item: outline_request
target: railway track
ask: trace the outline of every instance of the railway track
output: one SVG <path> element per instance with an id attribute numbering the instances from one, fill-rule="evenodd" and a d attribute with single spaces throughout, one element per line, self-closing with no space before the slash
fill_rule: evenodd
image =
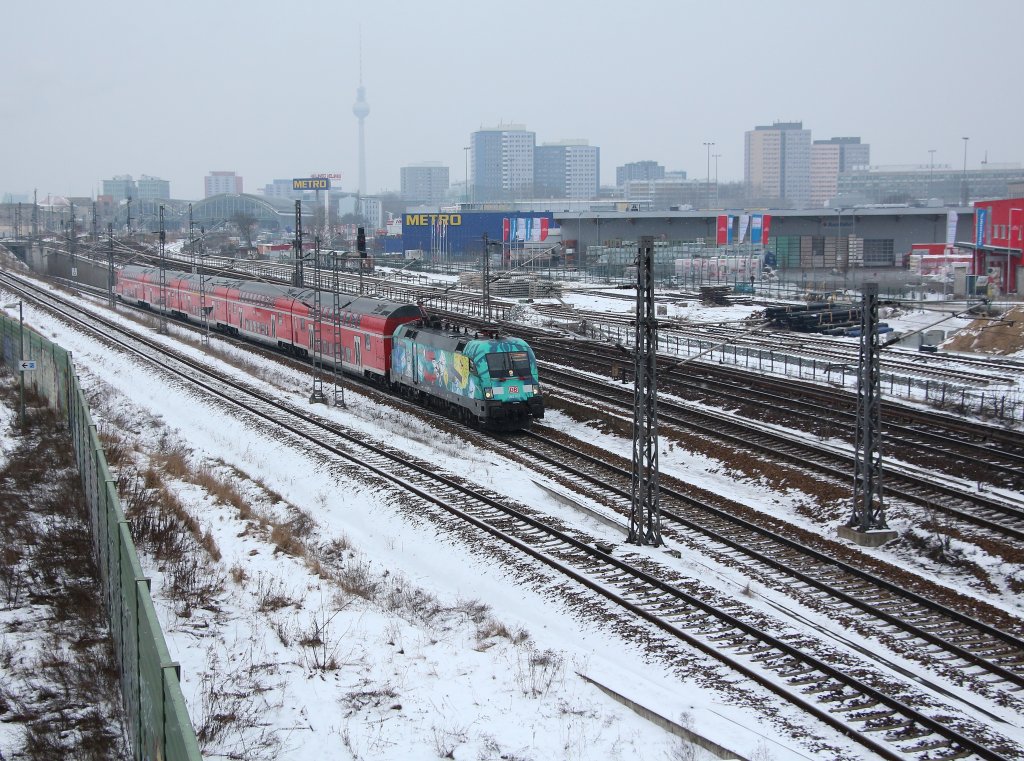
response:
<path id="1" fill-rule="evenodd" d="M 744 418 L 661 396 L 659 400 L 659 420 L 662 425 L 669 424 L 768 458 L 774 462 L 785 462 L 796 468 L 817 473 L 845 486 L 850 483 L 854 460 L 852 449 L 831 446 Z M 983 531 L 987 538 L 998 542 L 1018 544 L 1024 540 L 1024 502 L 990 492 L 977 491 L 975 483 L 960 483 L 893 462 L 885 462 L 885 487 L 888 500 L 897 499 L 946 516 Z M 557 368 L 544 362 L 541 366 L 543 383 L 549 388 L 554 386 L 576 395 L 583 403 L 603 402 L 625 416 L 632 415 L 633 391 L 619 385 Z"/>
<path id="2" fill-rule="evenodd" d="M 579 587 L 568 595 L 604 601 L 608 614 L 624 619 L 629 630 L 670 661 L 677 657 L 693 659 L 676 651 L 695 649 L 728 669 L 722 673 L 741 676 L 828 725 L 878 757 L 890 759 L 928 759 L 972 756 L 992 760 L 1024 758 L 1024 750 L 981 720 L 920 688 L 915 681 L 870 666 L 814 637 L 793 632 L 792 628 L 687 578 L 670 573 L 647 554 L 632 552 L 619 558 L 596 547 L 593 537 L 560 527 L 501 496 L 439 471 L 433 464 L 412 460 L 405 451 L 369 442 L 342 427 L 311 417 L 307 408 L 294 408 L 230 377 L 212 373 L 204 361 L 169 352 L 162 342 L 143 340 L 92 314 L 77 314 L 49 294 L 33 294 L 70 321 L 154 366 L 238 412 L 257 426 L 266 427 L 310 447 L 332 467 L 354 467 L 405 492 L 417 501 L 421 510 L 442 513 L 454 532 L 474 528 L 477 543 L 484 534 L 504 547 L 542 564 L 561 586 L 570 580 Z M 22 288 L 3 278 L 5 288 Z"/>
<path id="3" fill-rule="evenodd" d="M 759 375 L 700 363 L 678 365 L 666 360 L 659 370 L 659 388 L 664 394 L 742 410 L 752 420 L 779 421 L 814 434 L 827 430 L 830 436 L 853 442 L 855 427 L 855 397 L 839 389 Z M 949 475 L 1016 491 L 1024 491 L 1024 451 L 1017 431 L 974 423 L 930 411 L 883 403 L 883 435 L 886 452 L 899 452 L 900 460 L 926 468 L 937 468 Z M 608 377 L 614 366 L 631 373 L 632 361 L 628 354 L 588 342 L 571 342 L 529 338 L 545 373 L 554 378 L 568 366 Z"/>
<path id="4" fill-rule="evenodd" d="M 816 334 L 760 329 L 747 320 L 735 325 L 721 323 L 693 323 L 662 316 L 659 320 L 659 331 L 665 344 L 679 346 L 682 357 L 698 353 L 706 346 L 724 344 L 737 349 L 798 355 L 837 367 L 856 367 L 859 360 L 858 347 L 852 342 L 840 342 L 833 338 Z M 931 355 L 889 349 L 882 354 L 882 372 L 978 386 L 1009 385 L 1019 382 L 1024 371 L 1022 363 L 1009 359 L 961 356 Z M 581 321 L 631 328 L 636 322 L 633 312 L 610 313 L 576 309 L 569 310 L 553 305 L 535 305 L 534 310 L 554 320 Z"/>
<path id="5" fill-rule="evenodd" d="M 716 548 L 732 564 L 744 567 L 744 576 L 765 579 L 779 591 L 790 593 L 795 585 L 810 591 L 810 604 L 842 626 L 854 628 L 868 636 L 884 633 L 884 638 L 904 656 L 957 681 L 965 680 L 976 694 L 986 694 L 997 703 L 1010 699 L 1024 711 L 1024 703 L 1016 695 L 1024 689 L 1024 633 L 1007 631 L 978 622 L 973 600 L 959 599 L 961 611 L 915 592 L 862 567 L 836 557 L 842 548 L 819 537 L 814 540 L 825 550 L 785 535 L 757 520 L 764 517 L 719 498 L 718 505 L 687 493 L 692 488 L 662 474 L 660 493 L 665 535 L 695 548 Z M 632 502 L 630 464 L 603 453 L 586 453 L 583 446 L 555 440 L 553 433 L 541 428 L 521 437 L 505 439 L 522 460 L 559 480 L 581 484 L 585 493 L 612 508 L 617 515 L 628 519 Z M 1021 625 L 1006 617 L 1006 625 Z M 762 570 L 751 570 L 750 564 L 759 565 Z"/>

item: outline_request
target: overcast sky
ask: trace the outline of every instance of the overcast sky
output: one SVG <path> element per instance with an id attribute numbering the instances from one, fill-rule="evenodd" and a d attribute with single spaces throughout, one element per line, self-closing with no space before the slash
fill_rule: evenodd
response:
<path id="1" fill-rule="evenodd" d="M 212 170 L 236 171 L 250 193 L 276 178 L 303 177 L 315 172 L 342 173 L 341 188 L 355 190 L 358 173 L 357 121 L 351 112 L 359 79 L 359 28 L 362 32 L 362 68 L 370 110 L 366 123 L 368 191 L 398 190 L 401 166 L 435 160 L 450 166 L 452 183 L 463 181 L 470 132 L 501 123 L 525 124 L 543 142 L 582 137 L 601 148 L 601 184 L 614 184 L 616 166 L 649 158 L 695 177 L 706 177 L 710 141 L 721 181 L 742 179 L 744 131 L 775 121 L 802 121 L 816 139 L 852 134 L 871 144 L 872 164 L 928 164 L 962 166 L 967 135 L 968 165 L 1023 161 L 1020 35 L 1024 25 L 1022 0 L 862 0 L 858 2 L 638 0 L 602 3 L 591 0 L 520 0 L 514 2 L 346 0 L 176 0 L 172 2 L 56 0 L 5 4 L 0 52 L 0 111 L 3 128 L 0 192 L 94 196 L 114 174 L 149 175 L 169 180 L 173 198 L 201 198 L 204 176 Z"/>

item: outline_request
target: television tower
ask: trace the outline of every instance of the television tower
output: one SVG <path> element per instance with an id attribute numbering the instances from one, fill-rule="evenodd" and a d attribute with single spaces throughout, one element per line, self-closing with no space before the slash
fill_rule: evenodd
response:
<path id="1" fill-rule="evenodd" d="M 353 113 L 358 120 L 359 124 L 358 141 L 359 139 L 358 149 L 359 153 L 358 186 L 357 191 L 361 196 L 366 192 L 366 168 L 365 145 L 365 135 L 364 131 L 365 119 L 369 113 L 370 108 L 365 98 L 365 88 L 362 81 L 361 35 L 360 34 L 359 71 L 359 82 L 356 101 L 353 107 Z"/>

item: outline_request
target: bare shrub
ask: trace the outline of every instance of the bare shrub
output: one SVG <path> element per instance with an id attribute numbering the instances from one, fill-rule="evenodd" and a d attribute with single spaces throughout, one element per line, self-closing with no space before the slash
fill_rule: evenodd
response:
<path id="1" fill-rule="evenodd" d="M 454 753 L 457 748 L 468 740 L 468 732 L 463 728 L 446 728 L 433 726 L 432 730 L 434 742 L 434 749 L 438 758 L 455 759 Z"/>
<path id="2" fill-rule="evenodd" d="M 525 629 L 519 628 L 510 628 L 503 623 L 489 617 L 477 624 L 476 635 L 477 642 L 476 649 L 481 652 L 488 649 L 494 644 L 493 639 L 505 639 L 514 645 L 520 645 L 528 641 L 529 635 Z"/>
<path id="3" fill-rule="evenodd" d="M 252 651 L 242 650 L 228 668 L 212 650 L 208 655 L 209 668 L 202 675 L 200 690 L 200 709 L 196 724 L 196 732 L 204 757 L 221 756 L 228 758 L 272 759 L 280 752 L 282 742 L 276 731 L 269 730 L 264 722 L 264 713 L 281 708 L 281 702 L 272 704 L 265 698 L 269 688 L 260 682 L 259 668 L 254 661 Z"/>
<path id="4" fill-rule="evenodd" d="M 281 580 L 261 572 L 257 575 L 255 597 L 258 611 L 265 613 L 274 611 L 291 606 L 298 606 L 299 600 L 289 593 Z"/>
<path id="5" fill-rule="evenodd" d="M 244 567 L 238 563 L 234 563 L 229 570 L 232 580 L 239 585 L 243 585 L 248 579 L 248 575 Z"/>
<path id="6" fill-rule="evenodd" d="M 338 702 L 349 710 L 344 715 L 350 717 L 361 710 L 368 707 L 376 708 L 387 707 L 397 710 L 400 706 L 395 703 L 399 693 L 392 687 L 388 685 L 374 690 L 359 690 L 348 692 Z"/>
<path id="7" fill-rule="evenodd" d="M 304 553 L 304 546 L 300 539 L 298 538 L 289 524 L 277 524 L 272 527 L 270 537 L 271 541 L 278 550 L 292 556 L 302 556 Z"/>
<path id="8" fill-rule="evenodd" d="M 168 593 L 171 598 L 181 603 L 178 614 L 186 617 L 190 616 L 193 609 L 200 608 L 211 610 L 219 610 L 216 600 L 224 593 L 224 577 L 215 571 L 208 563 L 199 561 L 194 552 L 185 552 L 171 561 L 168 571 Z"/>
<path id="9" fill-rule="evenodd" d="M 191 469 L 189 465 L 189 452 L 182 443 L 161 451 L 153 455 L 154 462 L 162 472 L 174 478 L 183 479 L 191 473 Z"/>
<path id="10" fill-rule="evenodd" d="M 414 587 L 407 583 L 396 582 L 390 585 L 379 604 L 387 610 L 401 614 L 408 619 L 425 624 L 429 624 L 446 611 L 444 607 L 436 597 L 419 588 Z"/>
<path id="11" fill-rule="evenodd" d="M 230 483 L 217 477 L 210 468 L 205 466 L 198 469 L 193 475 L 193 481 L 202 488 L 219 503 L 231 506 L 237 509 L 242 519 L 251 519 L 255 517 L 249 503 L 235 487 Z"/>
<path id="12" fill-rule="evenodd" d="M 364 562 L 353 562 L 347 564 L 335 574 L 335 580 L 345 593 L 368 600 L 375 600 L 381 588 L 382 581 L 377 578 L 368 564 Z"/>
<path id="13" fill-rule="evenodd" d="M 333 620 L 342 610 L 337 610 L 330 613 L 322 607 L 312 615 L 305 627 L 297 627 L 296 640 L 300 647 L 303 661 L 307 669 L 320 672 L 337 670 L 339 666 L 337 658 L 337 652 L 341 643 L 341 638 L 333 634 L 331 627 Z"/>
<path id="14" fill-rule="evenodd" d="M 562 656 L 551 650 L 540 651 L 531 646 L 519 647 L 517 660 L 516 681 L 523 695 L 527 697 L 539 697 L 545 695 L 556 681 L 562 677 L 564 668 L 564 660 Z"/>

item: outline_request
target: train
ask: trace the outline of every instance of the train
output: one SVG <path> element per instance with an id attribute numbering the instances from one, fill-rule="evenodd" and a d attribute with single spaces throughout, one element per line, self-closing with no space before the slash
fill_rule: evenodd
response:
<path id="1" fill-rule="evenodd" d="M 116 271 L 115 293 L 121 301 L 156 311 L 280 350 L 301 358 L 313 358 L 344 373 L 366 379 L 425 406 L 444 411 L 464 423 L 487 430 L 506 431 L 528 428 L 531 421 L 543 418 L 544 408 L 535 355 L 525 340 L 489 329 L 472 331 L 445 324 L 419 306 L 370 296 L 342 294 L 336 306 L 334 292 L 320 291 L 320 316 L 317 317 L 315 289 L 226 277 L 213 277 L 164 269 L 162 290 L 159 267 L 126 265 Z"/>

